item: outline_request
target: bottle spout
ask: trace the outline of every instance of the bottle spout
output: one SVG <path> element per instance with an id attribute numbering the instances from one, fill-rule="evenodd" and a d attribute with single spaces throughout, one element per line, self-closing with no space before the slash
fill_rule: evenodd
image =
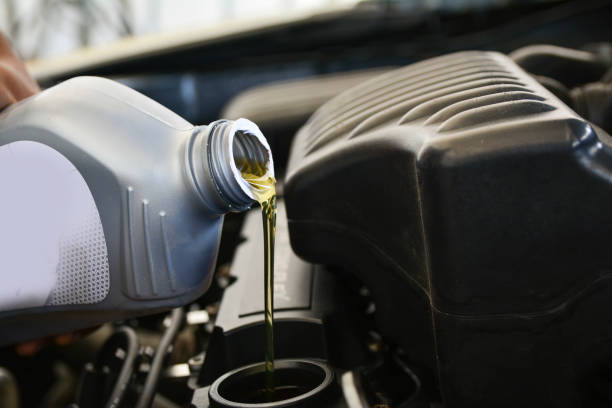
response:
<path id="1" fill-rule="evenodd" d="M 256 164 L 267 176 L 274 177 L 274 168 L 272 155 L 268 142 L 256 124 L 246 119 L 241 118 L 235 121 L 221 119 L 211 123 L 207 126 L 196 127 L 188 142 L 186 152 L 187 174 L 196 194 L 206 207 L 218 214 L 223 214 L 229 212 L 240 212 L 249 209 L 255 201 L 255 196 L 249 184 L 242 176 L 239 166 L 245 162 Z"/>

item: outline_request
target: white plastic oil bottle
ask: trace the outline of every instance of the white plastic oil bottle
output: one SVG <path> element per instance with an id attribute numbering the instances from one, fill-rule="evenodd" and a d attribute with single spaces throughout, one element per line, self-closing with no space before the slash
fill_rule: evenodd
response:
<path id="1" fill-rule="evenodd" d="M 216 121 L 207 126 L 194 126 L 149 98 L 114 81 L 93 77 L 80 77 L 66 81 L 11 107 L 0 115 L 0 344 L 88 327 L 103 322 L 167 309 L 188 303 L 205 291 L 212 277 L 224 213 L 249 209 L 256 198 L 235 164 L 247 160 L 263 164 L 270 177 L 274 177 L 272 156 L 267 142 L 257 126 L 245 119 Z"/>

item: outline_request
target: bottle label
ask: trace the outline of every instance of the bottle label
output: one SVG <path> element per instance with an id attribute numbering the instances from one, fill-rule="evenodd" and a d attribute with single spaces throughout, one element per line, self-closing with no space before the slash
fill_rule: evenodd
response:
<path id="1" fill-rule="evenodd" d="M 108 294 L 110 285 L 108 255 L 101 219 L 93 197 L 82 175 L 66 157 L 47 145 L 30 141 L 19 141 L 0 146 L 0 311 L 55 305 L 90 304 L 101 302 Z"/>

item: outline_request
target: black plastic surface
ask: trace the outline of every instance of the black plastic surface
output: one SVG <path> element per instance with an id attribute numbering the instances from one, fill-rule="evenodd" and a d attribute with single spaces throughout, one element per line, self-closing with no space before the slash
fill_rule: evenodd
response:
<path id="1" fill-rule="evenodd" d="M 447 407 L 577 407 L 593 396 L 581 386 L 584 376 L 598 377 L 591 349 L 612 347 L 612 295 L 610 291 L 612 255 L 607 239 L 612 223 L 612 172 L 609 135 L 585 122 L 508 58 L 498 53 L 466 52 L 435 58 L 388 73 L 339 95 L 316 112 L 294 140 L 286 181 L 285 193 L 292 247 L 298 255 L 313 263 L 339 265 L 355 272 L 370 288 L 376 301 L 378 326 L 385 335 L 403 347 L 409 357 L 436 376 Z"/>
<path id="2" fill-rule="evenodd" d="M 606 72 L 610 68 L 610 64 L 603 57 L 592 52 L 583 51 L 566 48 L 547 45 L 534 45 L 521 48 L 510 54 L 510 57 L 520 66 L 531 74 L 554 79 L 569 87 L 572 87 L 598 81 Z"/>

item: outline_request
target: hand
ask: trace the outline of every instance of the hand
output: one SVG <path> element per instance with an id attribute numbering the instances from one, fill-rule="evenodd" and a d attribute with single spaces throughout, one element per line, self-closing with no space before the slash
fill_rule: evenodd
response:
<path id="1" fill-rule="evenodd" d="M 28 97 L 40 91 L 38 84 L 28 73 L 25 65 L 13 50 L 9 41 L 4 35 L 0 34 L 0 110 L 11 104 Z"/>

